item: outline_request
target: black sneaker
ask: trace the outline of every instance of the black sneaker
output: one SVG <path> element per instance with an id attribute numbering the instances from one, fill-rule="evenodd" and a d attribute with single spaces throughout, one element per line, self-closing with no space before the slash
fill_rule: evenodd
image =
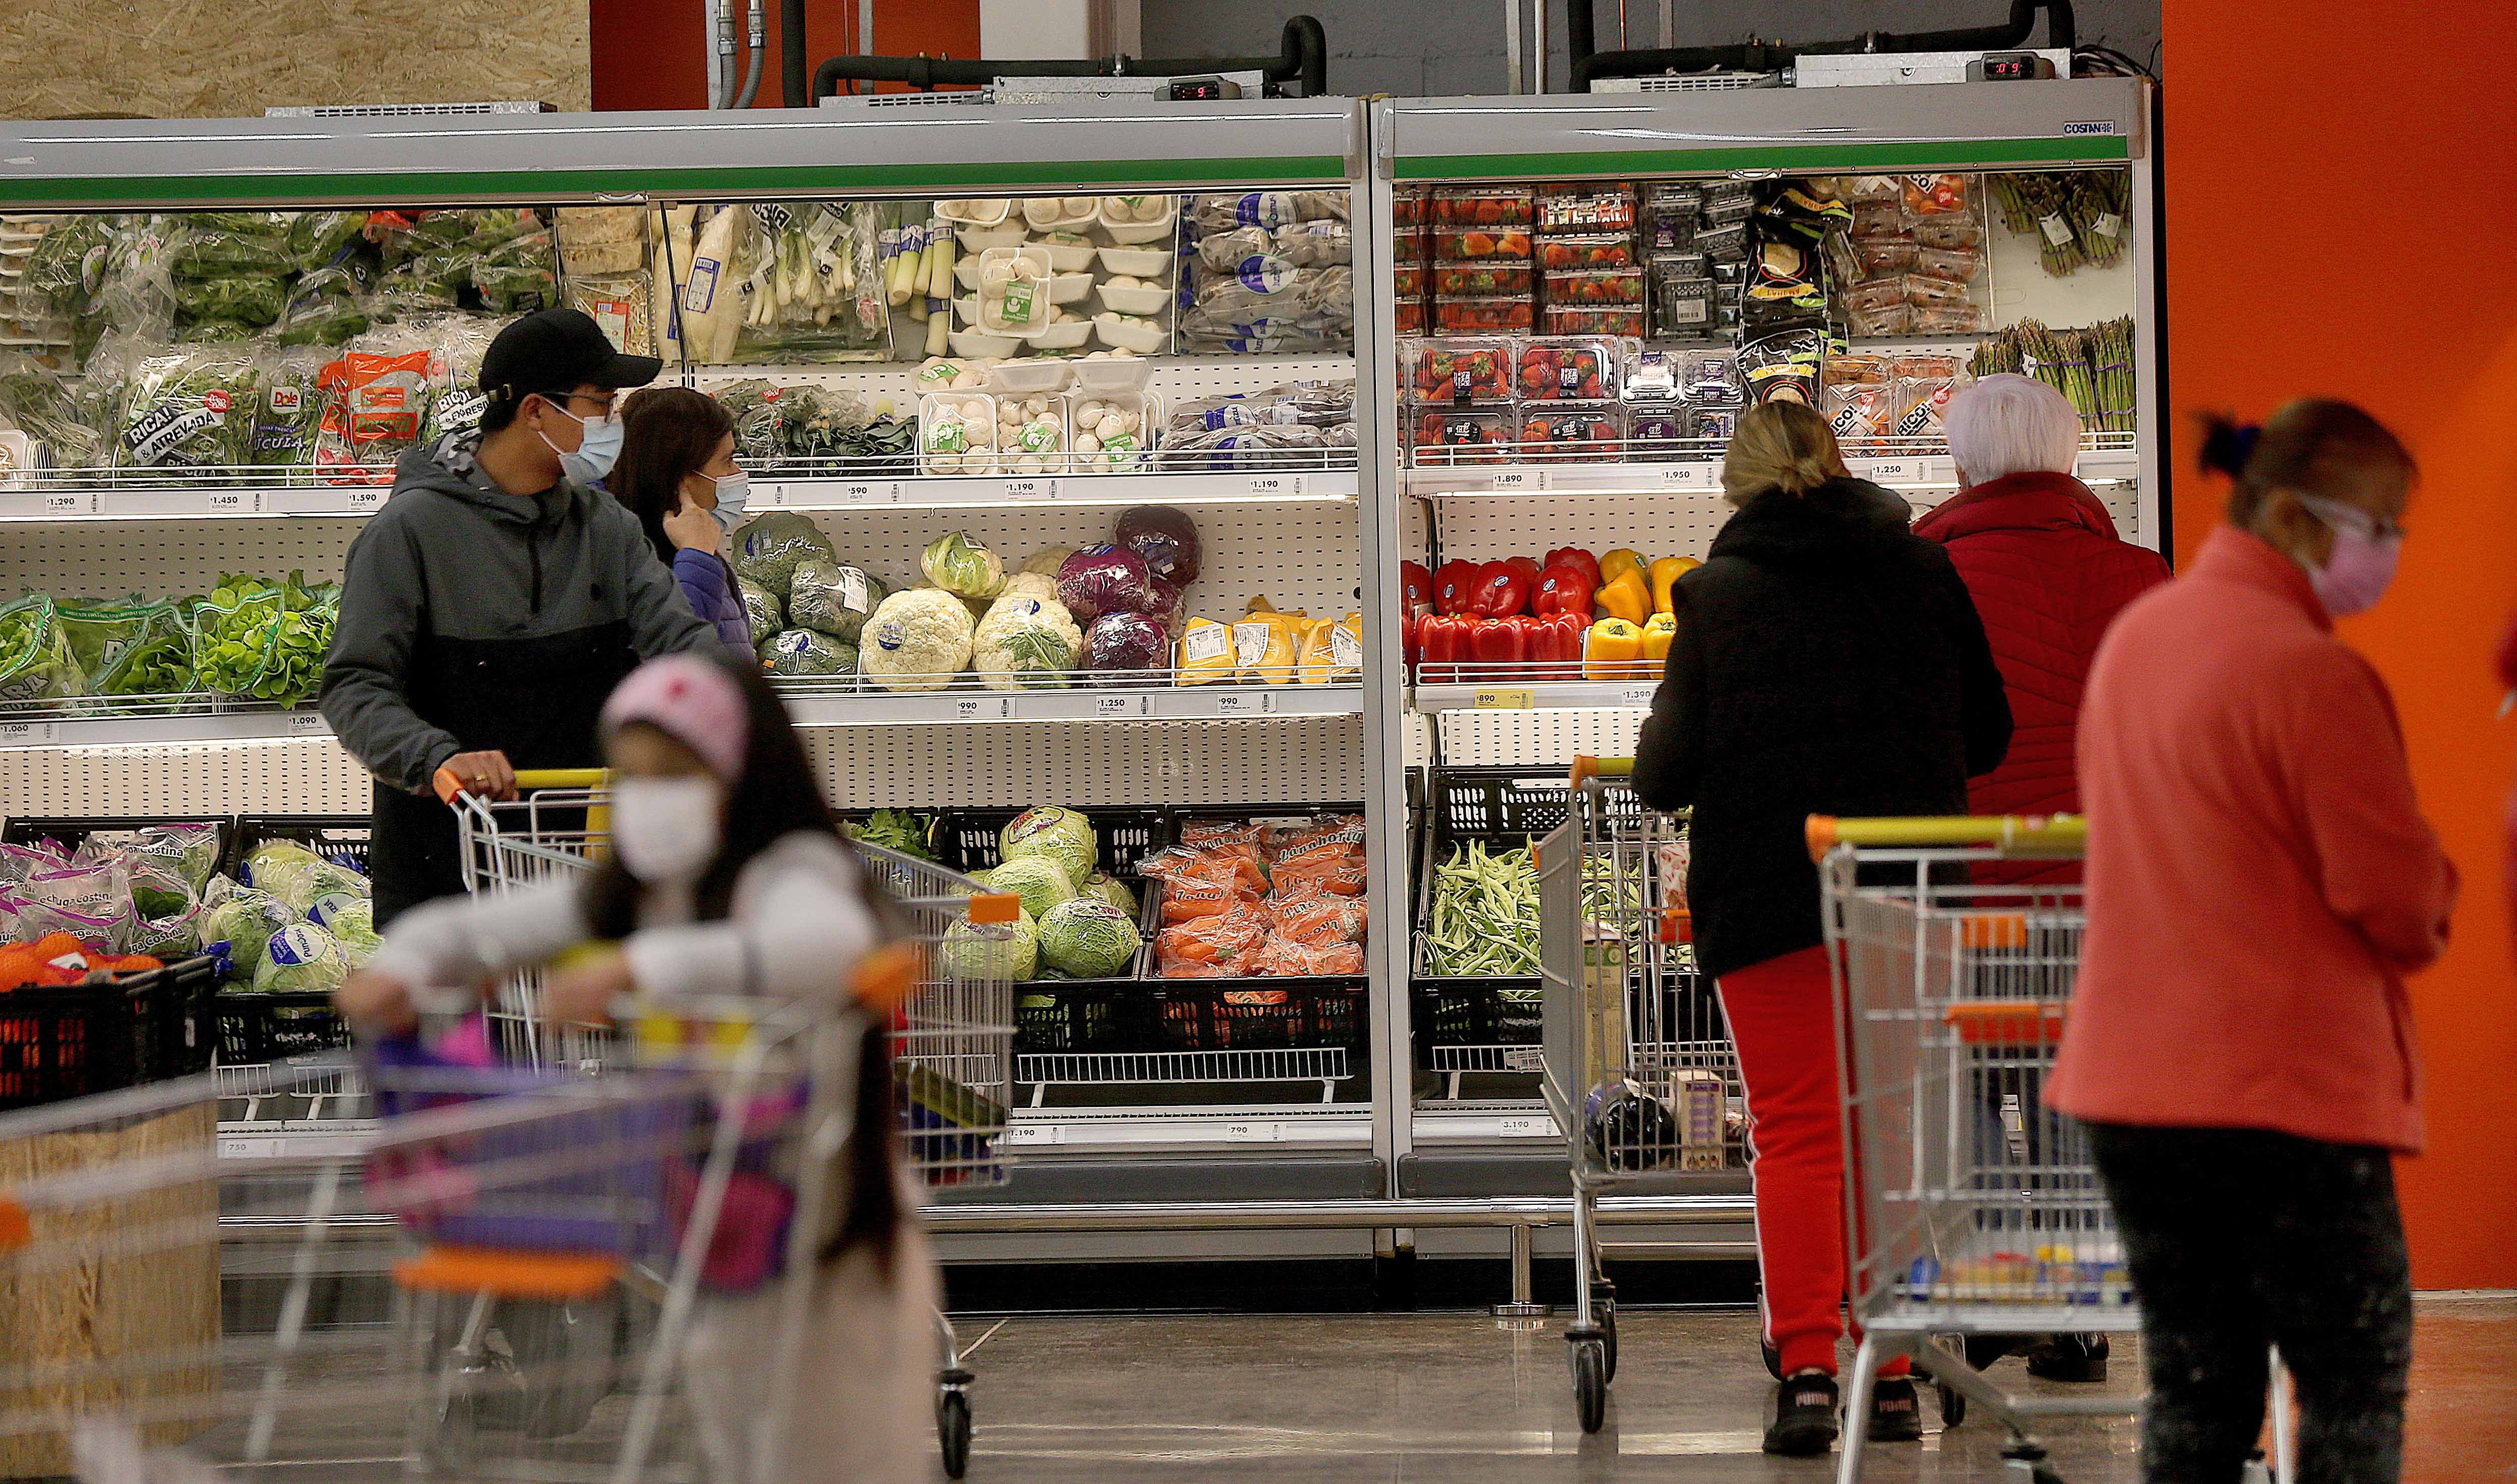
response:
<path id="1" fill-rule="evenodd" d="M 1838 1435 L 1838 1390 L 1835 1378 L 1818 1372 L 1807 1372 L 1779 1382 L 1775 1418 L 1764 1436 L 1763 1451 L 1769 1454 L 1797 1457 L 1826 1454 Z"/>
<path id="2" fill-rule="evenodd" d="M 2051 1381 L 2084 1383 L 2104 1382 L 2109 1377 L 2110 1338 L 2103 1335 L 2055 1335 L 2039 1341 L 2027 1351 L 2026 1368 L 2031 1376 Z"/>
<path id="3" fill-rule="evenodd" d="M 1866 1438 L 1875 1442 L 1917 1442 L 1923 1435 L 1919 1399 L 1915 1382 L 1908 1377 L 1881 1378 L 1874 1382 Z"/>

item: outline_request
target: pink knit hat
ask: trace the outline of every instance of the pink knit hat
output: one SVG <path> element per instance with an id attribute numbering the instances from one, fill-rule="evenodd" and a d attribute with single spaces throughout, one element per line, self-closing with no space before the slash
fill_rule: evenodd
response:
<path id="1" fill-rule="evenodd" d="M 653 725 L 691 748 L 729 786 L 741 781 L 748 742 L 747 704 L 739 685 L 722 667 L 694 654 L 662 656 L 639 667 L 613 692 L 601 712 L 601 726 L 606 737 L 632 721 Z"/>

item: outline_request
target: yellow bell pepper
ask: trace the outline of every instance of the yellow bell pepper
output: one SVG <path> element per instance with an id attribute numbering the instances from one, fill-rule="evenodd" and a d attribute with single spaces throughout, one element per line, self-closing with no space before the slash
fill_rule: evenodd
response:
<path id="1" fill-rule="evenodd" d="M 1673 612 L 1672 590 L 1677 579 L 1685 572 L 1701 565 L 1696 559 L 1685 557 L 1665 557 L 1652 562 L 1649 567 L 1649 584 L 1654 613 L 1669 614 Z"/>
<path id="2" fill-rule="evenodd" d="M 1659 673 L 1665 669 L 1667 657 L 1675 637 L 1676 627 L 1674 614 L 1665 610 L 1653 615 L 1642 627 L 1642 657 L 1652 673 Z"/>
<path id="3" fill-rule="evenodd" d="M 1610 680 L 1630 678 L 1636 673 L 1642 652 L 1642 632 L 1636 624 L 1625 619 L 1613 617 L 1595 622 L 1586 639 L 1584 668 L 1586 677 L 1593 680 Z"/>
<path id="4" fill-rule="evenodd" d="M 1605 553 L 1600 560 L 1602 584 L 1615 580 L 1625 571 L 1643 571 L 1649 566 L 1641 554 L 1631 548 L 1618 548 Z"/>
<path id="5" fill-rule="evenodd" d="M 1651 615 L 1651 592 L 1642 569 L 1630 567 L 1614 577 L 1607 580 L 1595 596 L 1595 605 L 1605 617 L 1620 619 L 1638 627 Z"/>

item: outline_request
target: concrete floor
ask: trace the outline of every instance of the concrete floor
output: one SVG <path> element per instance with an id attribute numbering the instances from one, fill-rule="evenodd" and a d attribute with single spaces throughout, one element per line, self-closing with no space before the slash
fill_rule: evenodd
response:
<path id="1" fill-rule="evenodd" d="M 1427 1315 L 1012 1318 L 994 1330 L 967 1324 L 963 1339 L 987 1335 L 969 1363 L 978 1376 L 973 1481 L 1435 1481 L 1470 1484 L 1682 1478 L 1726 1484 L 1830 1479 L 1835 1461 L 1770 1461 L 1757 1450 L 1770 1384 L 1757 1357 L 1753 1316 L 1739 1311 L 1629 1311 L 1621 1316 L 1621 1366 L 1603 1431 L 1586 1439 L 1575 1419 L 1559 1323 L 1516 1334 L 1482 1316 Z M 2407 1481 L 2427 1484 L 2517 1478 L 2517 1299 L 2424 1300 L 2419 1312 Z M 1999 1429 L 1977 1422 L 1915 1444 L 1874 1448 L 1866 1478 L 1922 1484 L 2001 1480 Z M 2044 1435 L 2055 1467 L 2073 1484 L 2139 1480 L 2135 1426 L 2129 1419 L 2058 1424 Z M 2122 1343 L 2108 1390 L 2129 1398 L 2138 1390 L 2137 1342 Z M 1994 1372 L 2005 1386 L 2036 1386 L 2014 1360 Z"/>

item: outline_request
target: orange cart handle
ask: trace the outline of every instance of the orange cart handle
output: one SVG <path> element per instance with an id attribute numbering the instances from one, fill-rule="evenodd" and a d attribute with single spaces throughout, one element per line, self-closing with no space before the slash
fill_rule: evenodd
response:
<path id="1" fill-rule="evenodd" d="M 1573 791 L 1580 791 L 1586 783 L 1594 779 L 1631 777 L 1634 770 L 1634 759 L 1630 757 L 1613 757 L 1603 758 L 1577 754 L 1571 767 L 1569 784 Z"/>
<path id="2" fill-rule="evenodd" d="M 521 793 L 543 789 L 577 788 L 601 788 L 609 782 L 609 770 L 598 768 L 576 769 L 518 770 L 515 775 L 517 787 Z M 470 792 L 465 783 L 448 768 L 441 767 L 432 780 L 433 789 L 442 802 L 451 806 L 457 798 Z"/>

